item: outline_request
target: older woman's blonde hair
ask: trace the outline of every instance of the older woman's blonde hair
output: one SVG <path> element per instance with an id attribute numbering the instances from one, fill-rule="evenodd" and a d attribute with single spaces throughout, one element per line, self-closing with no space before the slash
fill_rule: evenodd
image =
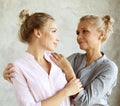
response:
<path id="1" fill-rule="evenodd" d="M 91 24 L 96 25 L 94 26 L 98 28 L 98 30 L 103 30 L 105 33 L 105 35 L 103 39 L 102 40 L 103 43 L 106 39 L 110 38 L 109 37 L 113 32 L 113 25 L 114 21 L 113 18 L 108 15 L 101 17 L 93 15 L 87 15 L 83 16 L 80 20 L 80 22 L 83 21 L 87 20 L 91 22 Z"/>

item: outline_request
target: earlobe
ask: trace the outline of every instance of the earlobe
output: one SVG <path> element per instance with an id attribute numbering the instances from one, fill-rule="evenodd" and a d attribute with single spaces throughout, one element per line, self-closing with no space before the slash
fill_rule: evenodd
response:
<path id="1" fill-rule="evenodd" d="M 99 40 L 102 40 L 104 36 L 102 34 L 100 37 L 99 35 Z"/>
<path id="2" fill-rule="evenodd" d="M 104 31 L 100 31 L 99 41 L 100 40 L 102 40 L 103 39 L 105 35 Z"/>
<path id="3" fill-rule="evenodd" d="M 41 34 L 39 29 L 34 29 L 34 33 L 35 37 L 40 38 Z"/>

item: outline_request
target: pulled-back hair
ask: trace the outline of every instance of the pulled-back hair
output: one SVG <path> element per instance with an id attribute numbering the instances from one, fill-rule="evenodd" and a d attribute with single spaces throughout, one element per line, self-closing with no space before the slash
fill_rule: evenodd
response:
<path id="1" fill-rule="evenodd" d="M 51 15 L 44 13 L 35 13 L 31 15 L 28 14 L 30 13 L 26 10 L 22 10 L 19 15 L 19 17 L 21 20 L 22 24 L 19 31 L 19 35 L 20 41 L 24 42 L 25 43 L 29 43 L 31 39 L 31 36 L 35 28 L 36 29 L 42 29 L 45 24 L 46 24 L 49 19 L 51 20 L 55 20 L 54 19 Z"/>
<path id="2" fill-rule="evenodd" d="M 80 20 L 81 21 L 87 20 L 90 21 L 91 24 L 95 25 L 98 29 L 99 30 L 103 30 L 105 33 L 105 35 L 102 41 L 103 43 L 106 39 L 110 38 L 109 37 L 113 32 L 113 25 L 114 21 L 113 18 L 108 15 L 102 16 L 104 17 L 100 17 L 93 15 L 85 15 L 87 16 L 83 16 Z"/>

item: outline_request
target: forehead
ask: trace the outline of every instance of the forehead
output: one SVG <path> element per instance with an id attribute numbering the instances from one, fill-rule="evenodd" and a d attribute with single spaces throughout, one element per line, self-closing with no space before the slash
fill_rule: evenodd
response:
<path id="1" fill-rule="evenodd" d="M 80 21 L 78 25 L 78 29 L 88 29 L 95 28 L 95 26 L 94 21 L 90 20 L 83 20 L 85 21 Z"/>
<path id="2" fill-rule="evenodd" d="M 48 29 L 52 28 L 56 28 L 57 30 L 57 26 L 54 20 L 48 20 L 44 26 L 44 28 L 50 28 Z"/>

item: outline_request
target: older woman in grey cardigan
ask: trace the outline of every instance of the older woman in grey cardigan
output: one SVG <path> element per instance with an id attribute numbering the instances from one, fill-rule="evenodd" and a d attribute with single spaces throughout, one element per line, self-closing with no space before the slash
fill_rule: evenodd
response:
<path id="1" fill-rule="evenodd" d="M 66 77 L 69 77 L 73 74 L 69 74 L 72 73 L 74 71 L 75 74 L 77 78 L 79 78 L 82 84 L 84 89 L 78 93 L 78 94 L 73 97 L 73 101 L 75 105 L 76 106 L 109 106 L 108 102 L 107 101 L 108 97 L 111 93 L 112 89 L 116 84 L 117 80 L 118 68 L 115 63 L 108 58 L 102 51 L 101 53 L 101 44 L 108 39 L 110 35 L 112 32 L 113 19 L 109 16 L 100 17 L 91 15 L 86 15 L 88 16 L 83 16 L 80 20 L 79 24 L 78 25 L 76 33 L 77 33 L 77 41 L 79 45 L 80 49 L 84 50 L 86 53 L 83 54 L 79 53 L 75 53 L 68 57 L 69 62 L 60 54 L 54 53 L 52 58 L 57 65 L 66 73 Z M 70 61 L 71 65 L 69 63 Z"/>
<path id="2" fill-rule="evenodd" d="M 105 16 L 101 17 L 92 15 L 86 15 L 81 18 L 77 28 L 76 35 L 77 33 L 77 41 L 79 45 L 80 49 L 84 50 L 86 52 L 84 53 L 75 53 L 70 56 L 66 59 L 63 55 L 55 53 L 52 54 L 51 58 L 63 71 L 66 75 L 67 78 L 69 79 L 73 77 L 79 78 L 82 84 L 84 89 L 77 94 L 73 96 L 72 95 L 72 100 L 75 106 L 109 106 L 108 102 L 107 101 L 108 97 L 111 93 L 112 89 L 116 84 L 117 80 L 118 68 L 115 63 L 108 58 L 101 50 L 101 46 L 103 42 L 107 40 L 112 33 L 113 32 L 112 27 L 113 23 L 113 19 L 109 16 Z M 7 75 L 12 72 L 9 70 L 8 69 L 13 66 L 11 65 L 9 65 L 4 72 L 4 78 L 7 79 L 11 78 L 13 76 Z"/>

